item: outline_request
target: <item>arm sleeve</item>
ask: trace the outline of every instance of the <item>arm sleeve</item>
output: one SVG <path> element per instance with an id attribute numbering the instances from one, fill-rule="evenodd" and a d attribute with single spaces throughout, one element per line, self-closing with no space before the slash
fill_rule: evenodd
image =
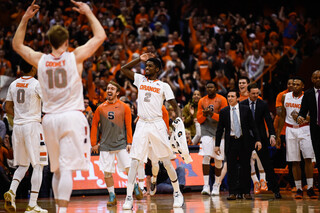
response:
<path id="1" fill-rule="evenodd" d="M 91 143 L 92 146 L 95 146 L 97 143 L 98 126 L 100 121 L 100 107 L 98 107 L 95 112 L 94 115 L 92 122 L 91 133 L 90 135 Z"/>
<path id="2" fill-rule="evenodd" d="M 127 137 L 127 144 L 132 144 L 132 120 L 131 111 L 130 107 L 126 104 L 123 104 L 125 105 L 125 125 Z"/>
<path id="3" fill-rule="evenodd" d="M 207 118 L 203 116 L 202 100 L 202 99 L 200 99 L 198 103 L 197 119 L 197 120 L 200 124 L 204 122 L 206 119 Z"/>

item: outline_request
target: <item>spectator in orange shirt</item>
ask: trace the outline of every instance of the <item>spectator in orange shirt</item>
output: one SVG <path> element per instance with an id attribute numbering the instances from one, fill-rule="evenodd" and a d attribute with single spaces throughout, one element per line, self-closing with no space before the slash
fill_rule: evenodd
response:
<path id="1" fill-rule="evenodd" d="M 209 81 L 213 78 L 211 76 L 212 62 L 208 60 L 207 54 L 206 52 L 202 52 L 200 57 L 195 66 L 195 70 L 200 74 L 200 79 L 202 80 Z"/>
<path id="2" fill-rule="evenodd" d="M 227 93 L 227 89 L 225 88 L 227 88 L 229 83 L 229 79 L 224 75 L 224 70 L 217 70 L 216 72 L 215 70 L 216 77 L 211 81 L 216 82 L 217 86 L 217 93 L 219 93 L 221 95 L 225 96 Z"/>
<path id="3" fill-rule="evenodd" d="M 143 20 L 147 20 L 145 21 L 149 22 L 149 16 L 146 12 L 146 8 L 143 6 L 141 6 L 139 10 L 141 12 L 137 14 L 135 18 L 135 23 L 136 27 L 140 27 L 142 23 Z"/>

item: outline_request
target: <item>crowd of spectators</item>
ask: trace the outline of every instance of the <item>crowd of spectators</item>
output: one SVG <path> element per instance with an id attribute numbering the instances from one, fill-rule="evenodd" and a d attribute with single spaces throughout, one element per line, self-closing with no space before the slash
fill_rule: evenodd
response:
<path id="1" fill-rule="evenodd" d="M 122 76 L 120 69 L 122 65 L 146 52 L 155 53 L 162 61 L 163 71 L 158 78 L 170 85 L 181 108 L 188 106 L 185 110 L 189 117 L 186 126 L 190 126 L 190 122 L 196 117 L 197 101 L 205 95 L 205 86 L 207 81 L 215 81 L 218 86 L 218 93 L 225 96 L 230 89 L 237 88 L 237 81 L 240 76 L 248 76 L 252 82 L 260 78 L 263 71 L 277 63 L 272 75 L 276 81 L 273 85 L 271 93 L 266 92 L 263 98 L 270 102 L 274 102 L 276 94 L 285 89 L 288 77 L 297 73 L 302 60 L 312 55 L 313 51 L 319 46 L 317 20 L 302 13 L 281 7 L 277 10 L 261 14 L 221 11 L 211 14 L 208 8 L 197 7 L 197 2 L 192 0 L 182 0 L 178 11 L 172 9 L 170 1 L 156 1 L 146 0 L 142 1 L 122 0 L 108 1 L 94 0 L 88 3 L 106 31 L 107 39 L 94 56 L 88 59 L 83 66 L 84 70 L 82 76 L 87 117 L 90 123 L 93 113 L 99 104 L 106 100 L 106 83 L 112 80 L 122 85 L 121 95 L 123 99 L 131 104 L 134 117 L 136 113 L 137 90 L 131 81 Z M 71 1 L 36 1 L 41 6 L 38 14 L 29 21 L 25 41 L 33 50 L 50 53 L 50 46 L 45 34 L 50 27 L 56 24 L 64 25 L 69 30 L 69 51 L 86 42 L 92 35 L 91 29 L 84 15 L 79 15 L 72 10 Z M 0 6 L 6 15 L 6 20 L 1 20 L 0 27 L 0 76 L 7 76 L 16 78 L 21 76 L 19 65 L 21 58 L 12 50 L 11 43 L 18 24 L 30 2 L 18 0 L 16 1 L 0 1 Z M 10 137 L 12 128 L 12 119 L 2 111 L 2 115 L 6 128 L 6 132 Z M 135 72 L 144 74 L 144 65 L 140 64 L 134 68 Z M 191 127 L 192 138 L 196 133 L 195 127 Z M 192 98 L 195 91 L 199 91 L 196 97 Z M 4 147 L 9 150 L 8 144 L 4 143 Z M 169 115 L 172 113 L 168 107 Z M 5 156 L 10 158 L 10 154 Z M 0 103 L 4 102 L 3 98 Z"/>

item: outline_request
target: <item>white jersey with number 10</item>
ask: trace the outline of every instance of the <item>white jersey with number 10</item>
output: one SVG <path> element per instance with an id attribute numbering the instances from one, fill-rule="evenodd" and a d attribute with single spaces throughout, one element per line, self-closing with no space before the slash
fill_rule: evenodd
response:
<path id="1" fill-rule="evenodd" d="M 83 93 L 82 80 L 77 69 L 77 67 L 74 53 L 70 52 L 65 52 L 59 57 L 55 57 L 51 54 L 44 54 L 39 61 L 38 66 L 38 77 L 41 87 L 43 95 L 43 111 L 46 113 L 59 113 L 69 111 L 78 110 L 83 111 L 84 109 Z"/>

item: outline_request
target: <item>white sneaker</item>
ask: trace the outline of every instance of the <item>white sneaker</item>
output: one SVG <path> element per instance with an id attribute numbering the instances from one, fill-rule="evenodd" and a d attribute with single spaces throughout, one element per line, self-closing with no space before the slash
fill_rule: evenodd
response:
<path id="1" fill-rule="evenodd" d="M 29 204 L 26 209 L 25 213 L 47 213 L 49 212 L 45 209 L 42 209 L 40 206 L 36 205 L 34 207 L 30 207 Z"/>
<path id="2" fill-rule="evenodd" d="M 13 190 L 10 190 L 5 193 L 4 194 L 5 203 L 4 206 L 5 210 L 7 210 L 9 212 L 16 212 L 15 196 L 13 192 L 11 191 Z"/>
<path id="3" fill-rule="evenodd" d="M 174 192 L 174 200 L 173 207 L 175 208 L 179 208 L 183 206 L 184 204 L 184 198 L 181 192 Z"/>
<path id="4" fill-rule="evenodd" d="M 157 183 L 152 183 L 151 181 L 150 190 L 150 195 L 153 196 L 155 195 L 157 189 L 156 184 Z"/>
<path id="5" fill-rule="evenodd" d="M 125 200 L 125 202 L 122 207 L 123 210 L 131 210 L 133 206 L 133 200 L 132 196 L 127 196 Z"/>
<path id="6" fill-rule="evenodd" d="M 210 186 L 209 185 L 205 185 L 204 184 L 203 189 L 201 192 L 202 195 L 210 195 Z"/>
<path id="7" fill-rule="evenodd" d="M 219 196 L 220 187 L 220 183 L 215 183 L 213 186 L 213 188 L 211 192 L 211 195 L 214 196 Z"/>

